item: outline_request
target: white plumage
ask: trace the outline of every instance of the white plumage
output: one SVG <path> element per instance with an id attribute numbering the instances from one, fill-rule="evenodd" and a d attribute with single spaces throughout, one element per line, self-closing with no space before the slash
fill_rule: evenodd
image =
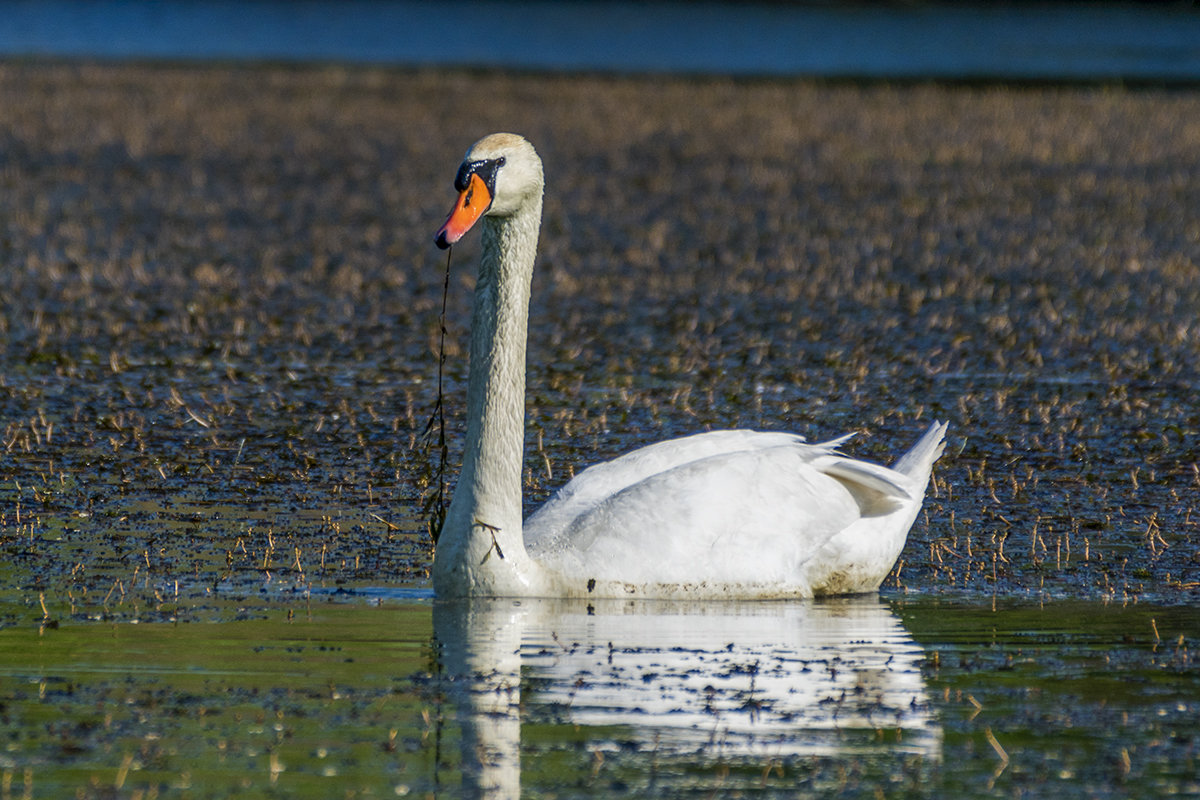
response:
<path id="1" fill-rule="evenodd" d="M 941 454 L 946 426 L 935 422 L 893 469 L 845 457 L 836 449 L 850 437 L 809 445 L 800 435 L 733 430 L 712 432 L 654 444 L 582 471 L 521 525 L 525 350 L 529 290 L 540 222 L 543 178 L 540 160 L 527 140 L 511 134 L 493 134 L 470 148 L 456 181 L 460 201 L 438 235 L 439 246 L 449 246 L 481 218 L 484 222 L 483 248 L 472 326 L 467 438 L 463 468 L 435 554 L 434 581 L 438 595 L 731 598 L 803 597 L 875 591 L 895 563 L 920 506 L 933 462 Z"/>

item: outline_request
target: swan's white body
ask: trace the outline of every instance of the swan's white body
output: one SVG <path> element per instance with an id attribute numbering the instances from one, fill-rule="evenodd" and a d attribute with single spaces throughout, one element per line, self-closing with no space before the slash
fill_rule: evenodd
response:
<path id="1" fill-rule="evenodd" d="M 861 593 L 877 590 L 897 559 L 920 507 L 933 462 L 941 454 L 946 426 L 937 422 L 892 469 L 845 457 L 835 450 L 847 437 L 822 444 L 808 444 L 797 434 L 719 431 L 658 443 L 582 471 L 522 525 L 521 483 L 524 433 L 525 357 L 529 293 L 541 216 L 543 179 L 540 159 L 523 137 L 495 133 L 472 146 L 458 176 L 459 203 L 439 235 L 439 246 L 451 245 L 482 215 L 485 222 L 472 325 L 467 434 L 463 468 L 436 548 L 433 575 L 438 596 L 499 596 L 709 598 L 772 598 Z"/>

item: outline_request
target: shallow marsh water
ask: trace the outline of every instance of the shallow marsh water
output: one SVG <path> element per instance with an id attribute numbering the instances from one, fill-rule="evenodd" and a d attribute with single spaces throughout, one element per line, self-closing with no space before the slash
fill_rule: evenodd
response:
<path id="1" fill-rule="evenodd" d="M 1200 642 L 1200 612 L 1193 608 L 1068 602 L 981 607 L 978 603 L 864 598 L 813 603 L 706 604 L 491 601 L 467 603 L 397 600 L 384 591 L 337 604 L 324 599 L 258 609 L 250 618 L 217 623 L 76 624 L 10 627 L 0 632 L 3 739 L 0 774 L 6 796 L 313 797 L 675 797 L 744 794 L 758 796 L 1018 796 L 1031 791 L 1065 797 L 1169 796 L 1200 792 L 1200 671 L 1193 655 Z"/>
<path id="2" fill-rule="evenodd" d="M 520 744 L 521 787 L 528 795 L 1023 794 L 1045 781 L 1063 796 L 1120 795 L 1126 787 L 1195 794 L 1200 513 L 1200 96 L 1189 90 L 824 85 L 370 70 L 0 64 L 0 796 L 458 795 L 465 737 L 480 713 Z M 936 416 L 952 424 L 924 511 L 886 587 L 864 606 L 883 634 L 814 632 L 834 604 L 774 604 L 735 614 L 726 609 L 436 609 L 428 598 L 429 545 L 420 508 L 436 480 L 429 437 L 444 263 L 429 242 L 451 199 L 450 179 L 466 144 L 492 129 L 515 128 L 532 136 L 552 177 L 532 303 L 526 500 L 532 505 L 580 465 L 646 442 L 719 425 L 798 430 L 814 439 L 857 431 L 853 454 L 890 461 Z M 473 242 L 454 250 L 447 324 L 447 403 L 452 464 L 460 441 Z M 466 756 L 466 782 L 513 785 Z M 520 681 L 499 637 L 521 635 Z M 762 617 L 778 614 L 778 641 L 762 638 Z M 647 638 L 646 627 L 670 625 L 672 643 Z M 774 664 L 806 664 L 777 684 Z"/>

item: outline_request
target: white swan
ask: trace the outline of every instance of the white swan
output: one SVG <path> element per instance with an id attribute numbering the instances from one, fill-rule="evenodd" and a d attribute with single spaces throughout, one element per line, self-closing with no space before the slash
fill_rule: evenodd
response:
<path id="1" fill-rule="evenodd" d="M 800 435 L 733 430 L 712 432 L 655 444 L 582 471 L 522 525 L 522 482 L 527 314 L 542 209 L 543 169 L 535 149 L 521 136 L 501 133 L 485 137 L 470 148 L 454 182 L 460 198 L 435 239 L 442 249 L 459 240 L 480 218 L 484 219 L 481 257 L 471 327 L 467 433 L 463 467 L 434 553 L 433 578 L 437 596 L 513 596 L 695 598 L 772 598 L 861 593 L 877 590 L 897 558 L 919 509 L 933 463 L 941 453 L 946 426 L 936 422 L 892 469 L 844 457 L 835 450 L 847 437 L 820 444 L 806 444 Z"/>

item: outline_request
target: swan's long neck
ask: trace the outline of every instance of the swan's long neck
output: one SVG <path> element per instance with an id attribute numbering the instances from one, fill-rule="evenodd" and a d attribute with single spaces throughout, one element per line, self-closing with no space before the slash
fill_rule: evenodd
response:
<path id="1" fill-rule="evenodd" d="M 529 594 L 538 569 L 525 552 L 522 534 L 522 488 L 526 349 L 531 277 L 536 253 L 542 206 L 540 193 L 509 217 L 485 217 L 480 266 L 471 325 L 470 365 L 467 408 L 468 424 L 463 466 L 437 547 L 434 568 L 435 591 L 441 596 L 464 594 Z"/>

